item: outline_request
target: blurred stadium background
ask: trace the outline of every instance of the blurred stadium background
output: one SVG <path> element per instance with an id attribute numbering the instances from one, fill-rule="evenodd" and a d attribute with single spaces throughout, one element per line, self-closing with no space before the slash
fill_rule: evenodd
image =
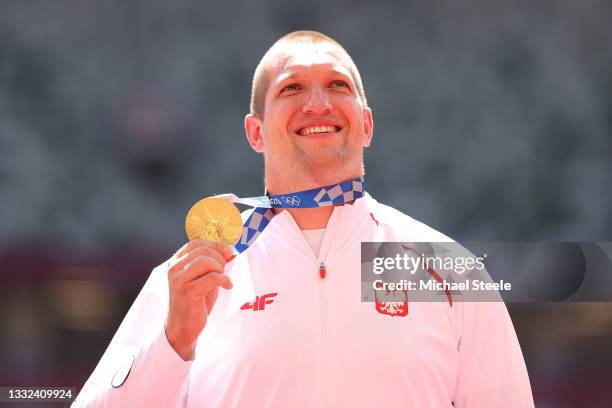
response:
<path id="1" fill-rule="evenodd" d="M 366 152 L 367 188 L 377 198 L 459 240 L 495 240 L 612 241 L 612 3 L 603 0 L 489 1 L 315 1 L 293 4 L 279 0 L 220 4 L 194 1 L 5 1 L 0 6 L 0 385 L 83 386 L 150 271 L 184 243 L 183 216 L 199 198 L 228 191 L 244 196 L 262 194 L 262 162 L 244 140 L 243 117 L 247 111 L 252 73 L 260 57 L 277 37 L 298 28 L 316 29 L 334 37 L 348 49 L 360 69 L 376 124 L 373 146 Z M 612 407 L 612 303 L 545 303 L 509 305 L 527 363 L 537 407 Z"/>

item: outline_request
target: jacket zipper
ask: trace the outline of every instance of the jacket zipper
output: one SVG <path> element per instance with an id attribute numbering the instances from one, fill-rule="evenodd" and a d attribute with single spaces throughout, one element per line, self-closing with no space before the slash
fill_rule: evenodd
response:
<path id="1" fill-rule="evenodd" d="M 332 396 L 333 386 L 333 379 L 330 370 L 329 355 L 330 342 L 328 328 L 328 308 L 326 292 L 328 270 L 324 260 L 329 256 L 329 252 L 331 248 L 331 241 L 335 238 L 338 228 L 337 226 L 333 231 L 327 230 L 325 234 L 332 232 L 332 237 L 324 237 L 328 242 L 326 253 L 322 255 L 320 250 L 318 255 L 313 253 L 315 257 L 319 262 L 319 269 L 322 317 L 322 353 L 323 381 L 322 385 L 323 401 L 323 407 L 330 407 L 333 400 Z M 329 229 L 329 221 L 328 226 Z"/>
<path id="2" fill-rule="evenodd" d="M 317 255 L 313 252 L 298 226 L 294 223 L 296 229 L 302 238 L 302 242 L 305 247 L 309 249 L 318 267 L 320 296 L 321 300 L 321 318 L 322 338 L 321 342 L 322 352 L 322 397 L 323 407 L 329 407 L 331 398 L 331 382 L 329 370 L 328 352 L 329 346 L 329 337 L 327 324 L 328 316 L 326 295 L 327 267 L 322 259 L 326 259 L 329 251 L 329 247 L 326 254 L 322 256 L 321 249 Z M 324 236 L 323 241 L 330 240 L 328 236 Z M 337 231 L 337 226 L 334 231 L 334 236 Z M 326 230 L 325 235 L 331 231 Z"/>
<path id="3" fill-rule="evenodd" d="M 320 286 L 321 304 L 322 312 L 321 316 L 322 320 L 322 373 L 323 381 L 322 385 L 323 397 L 323 407 L 328 407 L 329 405 L 328 398 L 329 400 L 329 393 L 327 387 L 329 384 L 329 371 L 327 354 L 328 352 L 327 314 L 326 287 L 326 280 L 327 270 L 324 262 L 322 260 L 319 266 Z"/>

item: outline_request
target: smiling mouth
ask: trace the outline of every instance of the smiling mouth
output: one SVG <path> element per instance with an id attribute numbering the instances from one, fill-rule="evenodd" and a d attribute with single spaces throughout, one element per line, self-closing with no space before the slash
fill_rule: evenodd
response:
<path id="1" fill-rule="evenodd" d="M 321 126 L 310 126 L 300 129 L 297 133 L 302 136 L 306 136 L 316 134 L 335 133 L 340 131 L 341 129 L 340 127 L 331 125 L 325 125 Z"/>

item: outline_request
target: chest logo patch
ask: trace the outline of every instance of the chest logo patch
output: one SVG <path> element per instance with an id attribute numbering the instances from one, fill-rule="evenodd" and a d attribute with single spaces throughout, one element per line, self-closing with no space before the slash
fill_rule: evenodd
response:
<path id="1" fill-rule="evenodd" d="M 247 302 L 241 306 L 241 310 L 263 311 L 266 305 L 273 303 L 274 299 L 271 298 L 276 297 L 278 293 L 269 293 L 261 296 L 256 296 L 255 300 L 251 302 Z"/>
<path id="2" fill-rule="evenodd" d="M 394 317 L 395 316 L 408 316 L 408 299 L 407 290 L 375 290 L 375 304 L 377 312 Z"/>

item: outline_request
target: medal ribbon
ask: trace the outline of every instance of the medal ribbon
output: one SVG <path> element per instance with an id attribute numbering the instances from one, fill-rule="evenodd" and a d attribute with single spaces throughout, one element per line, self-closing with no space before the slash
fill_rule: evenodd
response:
<path id="1" fill-rule="evenodd" d="M 244 224 L 242 234 L 235 246 L 236 251 L 240 253 L 246 250 L 259 236 L 268 225 L 274 215 L 272 208 L 314 208 L 340 205 L 354 200 L 363 196 L 365 191 L 365 183 L 363 177 L 347 180 L 337 184 L 291 193 L 256 197 L 240 198 L 232 194 L 225 194 L 216 197 L 224 198 L 234 203 L 238 203 L 255 207 L 253 211 Z"/>

